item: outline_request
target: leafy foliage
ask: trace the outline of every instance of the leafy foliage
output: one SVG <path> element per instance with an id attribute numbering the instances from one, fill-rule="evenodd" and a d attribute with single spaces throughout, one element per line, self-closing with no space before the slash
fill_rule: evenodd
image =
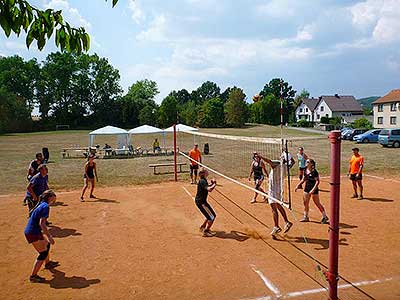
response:
<path id="1" fill-rule="evenodd" d="M 362 128 L 371 129 L 373 128 L 373 124 L 365 118 L 361 118 L 354 121 L 353 126 L 355 128 Z"/>
<path id="2" fill-rule="evenodd" d="M 242 127 L 245 123 L 247 119 L 247 105 L 245 101 L 246 96 L 242 89 L 235 87 L 230 90 L 227 102 L 225 104 L 225 121 L 227 126 L 236 127 Z"/>
<path id="3" fill-rule="evenodd" d="M 33 6 L 26 0 L 0 0 L 0 24 L 8 38 L 13 31 L 18 37 L 23 30 L 26 34 L 26 45 L 28 49 L 35 39 L 38 49 L 42 50 L 55 31 L 55 42 L 56 46 L 63 50 L 74 52 L 79 54 L 83 51 L 88 51 L 90 47 L 90 38 L 84 27 L 75 28 L 71 27 L 69 23 L 65 21 L 62 16 L 62 11 L 56 11 L 52 9 L 41 10 Z M 117 4 L 118 0 L 112 0 L 113 7 Z"/>

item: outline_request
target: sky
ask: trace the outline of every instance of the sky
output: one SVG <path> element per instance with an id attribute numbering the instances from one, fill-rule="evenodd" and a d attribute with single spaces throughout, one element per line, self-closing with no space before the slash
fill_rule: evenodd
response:
<path id="1" fill-rule="evenodd" d="M 126 91 L 135 82 L 146 78 L 157 82 L 160 93 L 155 101 L 160 102 L 171 91 L 185 88 L 190 91 L 198 87 L 207 80 L 217 83 L 222 90 L 230 86 L 242 87 L 248 98 L 262 90 L 265 84 L 274 78 L 282 78 L 299 91 L 306 89 L 313 96 L 340 94 L 353 95 L 357 98 L 372 96 L 383 96 L 391 90 L 400 87 L 400 0 L 369 0 L 363 1 L 343 0 L 305 1 L 283 0 L 122 0 L 112 9 L 111 0 L 33 0 L 29 1 L 41 8 L 61 9 L 65 20 L 76 26 L 84 26 L 91 37 L 91 52 L 106 57 L 112 65 L 120 71 L 122 88 Z M 48 53 L 56 51 L 53 37 L 42 52 L 38 51 L 35 44 L 26 49 L 24 36 L 7 38 L 0 30 L 0 55 L 6 56 L 18 54 L 26 59 L 35 58 L 42 62 Z"/>

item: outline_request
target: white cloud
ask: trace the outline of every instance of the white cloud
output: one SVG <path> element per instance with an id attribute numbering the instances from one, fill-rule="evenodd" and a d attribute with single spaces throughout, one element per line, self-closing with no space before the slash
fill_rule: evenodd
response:
<path id="1" fill-rule="evenodd" d="M 137 40 L 142 41 L 160 42 L 165 40 L 166 38 L 166 30 L 167 22 L 166 18 L 164 14 L 159 14 L 161 15 L 157 15 L 151 23 L 148 29 L 142 31 L 136 36 Z"/>
<path id="2" fill-rule="evenodd" d="M 91 28 L 91 24 L 85 19 L 82 16 L 76 8 L 71 7 L 68 1 L 66 0 L 52 0 L 46 4 L 45 5 L 46 8 L 51 8 L 57 10 L 62 10 L 63 14 L 64 21 L 66 21 L 74 27 L 83 27 L 88 30 L 92 29 Z"/>
<path id="3" fill-rule="evenodd" d="M 352 20 L 354 25 L 363 31 L 371 34 L 371 38 L 377 42 L 390 43 L 400 41 L 400 0 L 368 0 L 364 2 L 358 3 L 350 8 L 352 15 Z"/>
<path id="4" fill-rule="evenodd" d="M 295 39 L 297 41 L 309 41 L 313 39 L 313 34 L 315 30 L 315 24 L 311 24 L 304 26 L 302 29 L 298 30 L 297 35 Z"/>
<path id="5" fill-rule="evenodd" d="M 141 24 L 144 20 L 145 22 L 146 17 L 144 12 L 140 5 L 138 0 L 129 0 L 128 3 L 128 7 L 130 11 L 131 9 L 132 14 L 131 16 L 134 21 L 138 24 Z"/>
<path id="6" fill-rule="evenodd" d="M 24 40 L 17 40 L 13 41 L 11 40 L 7 40 L 5 43 L 5 48 L 9 50 L 25 50 L 26 48 L 26 44 L 25 46 Z"/>
<path id="7" fill-rule="evenodd" d="M 261 16 L 273 17 L 277 18 L 282 17 L 288 18 L 286 17 L 294 16 L 296 13 L 296 7 L 294 1 L 286 0 L 272 0 L 267 3 L 258 5 L 256 7 L 256 13 Z"/>

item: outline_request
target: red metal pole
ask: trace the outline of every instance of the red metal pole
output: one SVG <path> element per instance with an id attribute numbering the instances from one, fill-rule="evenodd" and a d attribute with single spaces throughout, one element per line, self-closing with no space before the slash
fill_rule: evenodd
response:
<path id="1" fill-rule="evenodd" d="M 176 124 L 173 125 L 174 137 L 174 171 L 175 181 L 179 180 L 177 178 L 177 145 L 176 128 Z"/>
<path id="2" fill-rule="evenodd" d="M 338 267 L 339 247 L 338 243 L 339 239 L 339 220 L 340 198 L 340 176 L 341 154 L 341 132 L 336 130 L 329 133 L 329 138 L 331 145 L 331 156 L 330 195 L 330 219 L 329 242 L 329 269 L 326 275 L 329 285 L 329 300 L 338 300 L 337 289 L 337 285 L 339 277 L 338 274 Z"/>

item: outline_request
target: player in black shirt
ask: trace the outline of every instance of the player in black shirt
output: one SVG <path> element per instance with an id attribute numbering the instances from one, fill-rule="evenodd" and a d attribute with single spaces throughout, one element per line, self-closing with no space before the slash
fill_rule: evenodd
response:
<path id="1" fill-rule="evenodd" d="M 198 181 L 197 190 L 195 201 L 196 205 L 199 209 L 206 219 L 200 227 L 200 231 L 203 232 L 203 236 L 209 237 L 214 235 L 210 230 L 216 217 L 216 215 L 214 211 L 207 201 L 208 193 L 214 189 L 216 185 L 216 180 L 211 180 L 211 184 L 208 184 L 207 180 L 208 172 L 206 169 L 202 169 L 199 173 L 200 180 Z"/>
<path id="2" fill-rule="evenodd" d="M 320 202 L 319 195 L 319 190 L 318 188 L 320 181 L 318 172 L 315 167 L 315 161 L 312 159 L 307 159 L 306 163 L 306 167 L 305 174 L 303 178 L 297 186 L 296 185 L 295 192 L 305 181 L 304 195 L 303 193 L 304 211 L 304 217 L 299 222 L 309 222 L 309 202 L 311 197 L 318 208 L 322 214 L 323 217 L 321 221 L 322 224 L 328 224 L 329 220 L 327 216 L 324 208 Z"/>
<path id="3" fill-rule="evenodd" d="M 265 193 L 262 187 L 262 184 L 264 180 L 264 171 L 266 175 L 268 178 L 268 173 L 265 166 L 264 162 L 261 159 L 257 152 L 253 152 L 253 160 L 251 166 L 249 178 L 249 182 L 251 179 L 252 174 L 254 177 L 255 189 Z M 259 193 L 255 192 L 255 194 L 252 200 L 251 199 L 251 203 L 256 203 L 256 199 Z M 267 200 L 265 196 L 263 201 Z"/>

